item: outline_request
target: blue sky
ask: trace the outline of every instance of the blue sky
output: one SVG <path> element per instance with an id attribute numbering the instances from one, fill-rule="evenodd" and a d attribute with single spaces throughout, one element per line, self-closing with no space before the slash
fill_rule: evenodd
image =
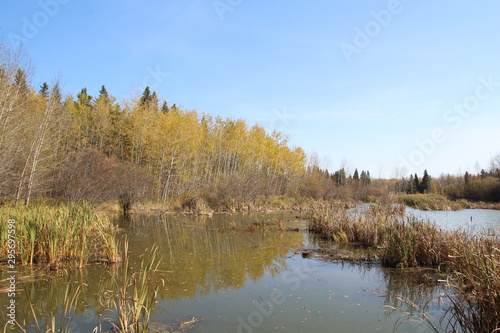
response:
<path id="1" fill-rule="evenodd" d="M 34 67 L 33 79 L 36 86 L 59 77 L 66 93 L 74 95 L 84 87 L 96 96 L 102 84 L 119 100 L 141 93 L 147 83 L 168 102 L 214 115 L 245 119 L 251 124 L 258 122 L 267 128 L 277 128 L 291 137 L 290 144 L 318 154 L 322 165 L 334 171 L 343 163 L 352 171 L 356 168 L 370 171 L 373 176 L 389 177 L 427 170 L 436 177 L 441 173 L 476 172 L 475 163 L 487 168 L 490 156 L 500 153 L 500 19 L 500 2 L 489 0 L 468 1 L 392 0 L 387 1 L 299 0 L 173 0 L 129 1 L 65 0 L 11 1 L 0 2 L 0 33 L 3 43 L 12 47 L 21 39 Z"/>

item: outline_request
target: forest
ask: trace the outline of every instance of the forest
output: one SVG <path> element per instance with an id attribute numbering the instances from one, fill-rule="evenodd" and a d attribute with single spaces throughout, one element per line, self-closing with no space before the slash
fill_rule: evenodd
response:
<path id="1" fill-rule="evenodd" d="M 244 120 L 216 117 L 168 104 L 147 86 L 142 94 L 120 103 L 102 85 L 98 96 L 90 96 L 84 87 L 75 97 L 63 95 L 59 83 L 45 84 L 38 88 L 32 86 L 23 56 L 1 46 L 0 92 L 0 198 L 28 205 L 32 199 L 40 196 L 75 201 L 85 200 L 96 204 L 119 198 L 125 206 L 137 200 L 150 200 L 165 202 L 168 198 L 198 195 L 211 199 L 250 199 L 258 195 L 289 195 L 297 192 L 306 171 L 306 156 L 302 148 L 289 148 L 287 136 L 277 131 L 269 133 L 260 125 L 249 126 Z"/>
<path id="2" fill-rule="evenodd" d="M 14 51 L 0 44 L 0 201 L 27 205 L 36 198 L 49 198 L 65 201 L 86 201 L 96 205 L 117 200 L 126 212 L 135 202 L 156 202 L 162 204 L 175 199 L 187 204 L 195 198 L 201 198 L 208 206 L 216 208 L 233 206 L 237 203 L 250 202 L 262 197 L 283 197 L 323 199 L 348 199 L 360 201 L 373 201 L 389 193 L 438 193 L 454 200 L 461 199 L 492 202 L 500 202 L 500 157 L 492 158 L 490 168 L 475 175 L 467 173 L 457 176 L 443 175 L 433 179 L 426 170 L 420 181 L 417 174 L 401 179 L 372 179 L 369 170 L 349 170 L 343 166 L 334 172 L 320 168 L 316 158 L 307 156 L 302 148 L 288 146 L 288 136 L 275 130 L 271 134 L 260 124 L 250 126 L 245 120 L 219 117 L 179 107 L 162 99 L 148 87 L 131 98 L 119 101 L 102 86 L 97 96 L 91 96 L 85 87 L 75 96 L 63 94 L 59 81 L 35 87 L 31 79 L 32 70 L 27 56 L 20 51 Z"/>

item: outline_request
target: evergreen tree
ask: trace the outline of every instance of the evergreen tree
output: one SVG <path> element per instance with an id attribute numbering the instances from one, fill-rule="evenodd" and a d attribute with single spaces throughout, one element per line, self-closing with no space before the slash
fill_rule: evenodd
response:
<path id="1" fill-rule="evenodd" d="M 85 88 L 83 88 L 80 93 L 77 94 L 77 100 L 75 103 L 83 107 L 91 107 L 92 105 L 92 99 L 93 97 L 87 94 L 87 89 Z"/>
<path id="2" fill-rule="evenodd" d="M 356 167 L 353 177 L 354 181 L 358 182 L 360 178 L 359 175 L 359 173 Z"/>
<path id="3" fill-rule="evenodd" d="M 415 172 L 414 178 L 413 176 L 414 186 L 412 194 L 413 193 L 418 193 L 420 188 L 420 182 L 417 174 Z"/>
<path id="4" fill-rule="evenodd" d="M 163 113 L 168 114 L 170 111 L 169 107 L 166 101 L 164 101 L 162 105 L 161 110 Z"/>
<path id="5" fill-rule="evenodd" d="M 151 92 L 150 88 L 151 87 L 147 86 L 144 91 L 142 96 L 140 99 L 140 106 L 146 108 L 151 108 L 155 111 L 157 111 L 158 107 L 158 103 L 159 101 L 156 92 Z"/>
<path id="6" fill-rule="evenodd" d="M 468 172 L 466 170 L 464 177 L 464 181 L 466 185 L 469 185 L 470 183 L 470 176 Z"/>
<path id="7" fill-rule="evenodd" d="M 335 172 L 333 176 L 334 179 L 337 186 L 344 186 L 346 181 L 346 175 L 345 170 L 346 169 L 342 168 L 341 169 Z"/>
<path id="8" fill-rule="evenodd" d="M 431 188 L 431 178 L 428 174 L 427 170 L 424 170 L 424 174 L 421 183 L 418 185 L 420 185 L 419 190 L 420 193 L 426 193 L 430 192 Z"/>
<path id="9" fill-rule="evenodd" d="M 151 101 L 151 94 L 150 87 L 148 86 L 146 86 L 143 92 L 143 94 L 141 98 L 140 99 L 140 105 L 143 106 Z"/>
<path id="10" fill-rule="evenodd" d="M 370 175 L 369 171 L 364 171 L 364 169 L 361 173 L 360 179 L 363 186 L 366 186 L 370 184 L 371 182 Z"/>
<path id="11" fill-rule="evenodd" d="M 47 82 L 44 82 L 40 87 L 39 93 L 45 98 L 47 98 L 49 94 L 49 86 Z"/>
<path id="12" fill-rule="evenodd" d="M 99 97 L 101 97 L 101 96 L 107 99 L 108 98 L 109 98 L 108 92 L 107 91 L 104 85 L 103 84 L 99 92 L 100 93 Z"/>

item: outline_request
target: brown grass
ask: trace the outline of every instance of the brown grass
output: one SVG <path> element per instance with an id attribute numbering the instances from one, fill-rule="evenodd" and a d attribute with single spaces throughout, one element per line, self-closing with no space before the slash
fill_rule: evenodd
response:
<path id="1" fill-rule="evenodd" d="M 481 235 L 473 235 L 463 230 L 446 231 L 427 221 L 399 216 L 393 205 L 374 206 L 363 214 L 350 212 L 338 206 L 333 206 L 310 212 L 310 230 L 339 242 L 359 242 L 379 249 L 383 266 L 404 268 L 413 267 L 435 267 L 444 272 L 448 272 L 450 289 L 454 292 L 449 297 L 451 304 L 444 318 L 448 318 L 448 327 L 453 331 L 459 330 L 465 332 L 500 332 L 500 239 Z"/>

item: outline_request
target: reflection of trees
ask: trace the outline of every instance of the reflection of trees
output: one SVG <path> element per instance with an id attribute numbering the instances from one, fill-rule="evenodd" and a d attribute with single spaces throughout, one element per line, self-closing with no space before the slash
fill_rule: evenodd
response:
<path id="1" fill-rule="evenodd" d="M 234 220 L 234 216 L 216 216 L 212 218 L 197 218 L 168 215 L 160 217 L 134 216 L 127 221 L 121 221 L 120 225 L 128 235 L 131 272 L 138 270 L 146 249 L 150 249 L 154 243 L 158 246 L 158 255 L 161 259 L 159 270 L 153 278 L 166 280 L 165 286 L 159 288 L 159 299 L 169 300 L 196 297 L 214 292 L 242 288 L 248 279 L 255 281 L 259 279 L 267 272 L 274 275 L 286 269 L 285 257 L 289 250 L 302 245 L 303 234 L 295 232 L 281 232 L 270 229 L 264 232 L 233 231 L 228 224 Z M 90 264 L 81 270 L 74 270 L 44 273 L 40 277 L 24 281 L 19 280 L 17 286 L 20 291 L 17 296 L 16 311 L 17 319 L 32 323 L 30 307 L 27 301 L 26 290 L 40 320 L 61 309 L 63 303 L 66 286 L 70 285 L 70 294 L 74 294 L 79 286 L 80 292 L 76 315 L 91 315 L 75 321 L 87 323 L 91 326 L 98 323 L 97 314 L 104 314 L 104 318 L 111 316 L 101 304 L 104 293 L 117 289 L 115 279 L 120 279 L 121 265 Z M 237 223 L 248 224 L 255 222 L 255 218 L 249 216 L 237 219 Z M 7 304 L 7 294 L 0 294 L 1 304 Z M 4 310 L 0 314 L 0 321 L 7 322 L 6 314 Z M 19 279 L 25 274 L 19 272 Z"/>
<path id="2" fill-rule="evenodd" d="M 162 259 L 160 266 L 161 273 L 166 280 L 165 288 L 159 291 L 160 296 L 169 299 L 176 299 L 203 295 L 223 290 L 237 289 L 243 286 L 247 279 L 259 280 L 266 272 L 277 273 L 286 268 L 285 257 L 289 249 L 300 246 L 302 237 L 299 233 L 267 231 L 261 232 L 232 231 L 229 226 L 229 216 L 216 216 L 212 218 L 196 219 L 167 215 L 160 217 L 134 216 L 127 222 L 130 240 L 130 252 L 135 253 L 140 253 L 152 244 L 157 244 L 159 248 L 158 252 Z"/>
<path id="3" fill-rule="evenodd" d="M 56 272 L 51 271 L 47 272 L 43 269 L 29 273 L 28 269 L 19 270 L 18 277 L 16 300 L 16 320 L 26 326 L 34 324 L 30 307 L 30 301 L 33 306 L 37 315 L 37 319 L 44 328 L 44 320 L 49 319 L 55 315 L 58 319 L 64 305 L 66 289 L 68 288 L 68 296 L 73 297 L 79 288 L 80 292 L 75 313 L 77 315 L 82 315 L 88 307 L 94 308 L 97 313 L 101 313 L 105 310 L 100 304 L 99 300 L 106 290 L 111 290 L 115 287 L 113 281 L 104 277 L 109 276 L 109 271 L 115 270 L 114 265 L 95 264 L 97 265 L 88 265 L 85 269 L 79 270 L 60 270 Z M 6 304 L 7 294 L 0 294 L 1 304 Z M 0 314 L 0 322 L 6 322 L 5 314 L 3 310 Z M 95 326 L 98 320 L 96 315 L 91 325 Z"/>

